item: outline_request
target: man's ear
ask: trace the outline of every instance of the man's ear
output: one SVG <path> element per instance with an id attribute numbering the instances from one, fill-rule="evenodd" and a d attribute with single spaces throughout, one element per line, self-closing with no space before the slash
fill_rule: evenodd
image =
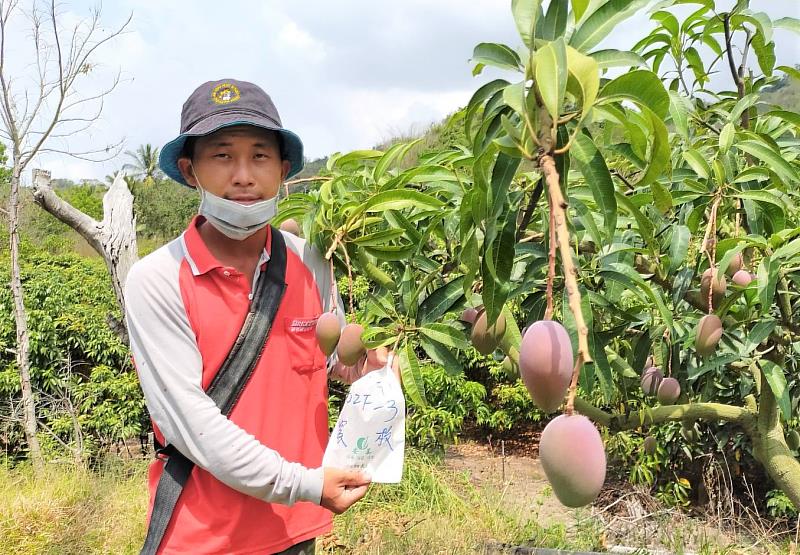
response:
<path id="1" fill-rule="evenodd" d="M 282 177 L 281 181 L 284 182 L 291 168 L 291 163 L 287 160 L 282 160 Z"/>
<path id="2" fill-rule="evenodd" d="M 190 158 L 186 157 L 182 157 L 177 159 L 177 166 L 185 180 L 191 187 L 197 188 L 198 183 L 193 170 L 192 165 Z"/>

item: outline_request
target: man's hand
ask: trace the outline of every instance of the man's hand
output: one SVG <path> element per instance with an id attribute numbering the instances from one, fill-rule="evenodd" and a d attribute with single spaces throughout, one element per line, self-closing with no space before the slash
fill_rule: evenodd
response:
<path id="1" fill-rule="evenodd" d="M 354 366 L 346 366 L 340 363 L 336 364 L 332 371 L 333 375 L 345 383 L 350 384 L 370 372 L 384 367 L 388 360 L 389 351 L 385 346 L 374 349 L 370 349 L 359 360 Z M 392 368 L 399 382 L 401 380 L 399 365 L 399 358 L 396 353 L 393 360 Z"/>
<path id="2" fill-rule="evenodd" d="M 336 514 L 341 514 L 366 494 L 371 481 L 360 471 L 326 467 L 324 471 L 324 481 L 320 505 Z"/>

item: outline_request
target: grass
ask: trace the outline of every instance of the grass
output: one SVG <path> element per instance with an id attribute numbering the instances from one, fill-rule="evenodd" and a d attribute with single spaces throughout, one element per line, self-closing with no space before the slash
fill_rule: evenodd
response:
<path id="1" fill-rule="evenodd" d="M 398 485 L 374 485 L 365 499 L 334 520 L 334 532 L 320 540 L 318 553 L 340 553 L 399 554 L 472 553 L 488 542 L 523 543 L 532 539 L 541 545 L 565 545 L 565 527 L 540 528 L 532 519 L 503 510 L 498 496 L 487 496 L 471 485 L 465 475 L 446 470 L 438 459 L 415 450 L 408 450 L 404 480 Z M 38 479 L 26 465 L 11 468 L 0 465 L 0 550 L 4 554 L 138 554 L 145 533 L 144 520 L 147 505 L 146 478 L 147 461 L 112 459 L 99 470 L 84 471 L 67 464 L 50 463 Z"/>
<path id="2" fill-rule="evenodd" d="M 417 451 L 408 451 L 404 479 L 398 485 L 374 485 L 368 496 L 349 511 L 335 519 L 333 533 L 319 542 L 323 553 L 381 554 L 387 555 L 401 554 L 471 553 L 482 550 L 484 545 L 491 542 L 524 543 L 533 539 L 537 544 L 560 545 L 564 543 L 564 527 L 559 525 L 544 530 L 533 519 L 533 515 L 524 516 L 504 509 L 498 495 L 488 495 L 472 486 L 465 475 L 445 470 L 438 459 Z"/>
<path id="3" fill-rule="evenodd" d="M 85 471 L 70 465 L 49 463 L 40 477 L 36 478 L 31 468 L 23 466 L 12 469 L 0 465 L 0 542 L 3 554 L 52 554 L 64 555 L 77 554 L 138 553 L 144 534 L 144 516 L 147 508 L 146 475 L 146 463 L 142 461 L 126 461 L 116 460 L 95 471 Z"/>
<path id="4" fill-rule="evenodd" d="M 393 485 L 373 485 L 366 497 L 347 512 L 334 518 L 334 530 L 318 542 L 318 554 L 352 554 L 357 555 L 501 553 L 499 549 L 483 551 L 486 546 L 519 545 L 575 550 L 602 550 L 609 524 L 587 510 L 571 513 L 572 522 L 560 522 L 544 527 L 538 522 L 544 499 L 551 494 L 546 487 L 540 498 L 519 504 L 507 502 L 514 492 L 474 486 L 465 473 L 448 470 L 437 457 L 410 448 L 406 454 L 404 481 Z M 26 465 L 10 468 L 0 463 L 0 554 L 134 554 L 139 552 L 145 534 L 144 519 L 147 507 L 146 474 L 148 461 L 110 458 L 107 464 L 93 471 L 80 470 L 69 464 L 50 463 L 38 479 Z M 685 537 L 700 522 L 682 515 L 657 515 L 636 525 L 644 531 L 648 524 L 668 536 L 662 544 L 672 552 L 683 553 L 686 543 L 693 544 L 695 553 L 719 553 L 786 552 L 786 542 L 749 543 L 750 548 L 738 549 L 711 538 L 698 543 Z M 616 540 L 635 546 L 641 539 L 630 533 Z"/>

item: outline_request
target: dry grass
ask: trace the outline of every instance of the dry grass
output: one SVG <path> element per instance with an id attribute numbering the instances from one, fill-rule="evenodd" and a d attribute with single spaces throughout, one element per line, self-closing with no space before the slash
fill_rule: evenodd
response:
<path id="1" fill-rule="evenodd" d="M 81 470 L 71 465 L 50 464 L 38 478 L 29 467 L 12 469 L 0 466 L 0 533 L 3 554 L 79 554 L 138 553 L 144 532 L 144 516 L 147 504 L 145 481 L 146 464 L 142 461 L 116 462 L 93 472 Z"/>

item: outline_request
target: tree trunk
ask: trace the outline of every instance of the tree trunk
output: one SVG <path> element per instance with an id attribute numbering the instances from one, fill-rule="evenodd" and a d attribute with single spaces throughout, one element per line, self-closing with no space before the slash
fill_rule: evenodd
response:
<path id="1" fill-rule="evenodd" d="M 50 172 L 34 169 L 33 174 L 34 197 L 37 203 L 52 215 L 79 233 L 103 258 L 109 270 L 116 299 L 122 315 L 119 321 L 109 315 L 109 324 L 125 343 L 129 342 L 125 323 L 124 284 L 131 266 L 138 260 L 135 217 L 133 210 L 133 197 L 122 174 L 118 174 L 113 183 L 103 198 L 104 219 L 99 222 L 75 208 L 55 194 L 50 185 Z"/>
<path id="2" fill-rule="evenodd" d="M 771 387 L 763 379 L 763 373 L 762 378 L 757 433 L 752 435 L 754 457 L 760 462 L 769 476 L 775 483 L 791 500 L 795 507 L 800 507 L 800 464 L 789 449 L 785 440 L 784 431 L 780 418 L 780 411 Z"/>
<path id="3" fill-rule="evenodd" d="M 12 173 L 9 206 L 9 226 L 11 261 L 11 287 L 14 304 L 14 310 L 16 329 L 16 358 L 21 381 L 24 429 L 31 459 L 37 472 L 43 468 L 43 458 L 37 436 L 37 428 L 36 409 L 31 380 L 29 353 L 30 349 L 27 318 L 25 310 L 20 268 L 20 259 L 19 248 L 20 244 L 18 228 L 20 169 L 15 166 Z"/>

